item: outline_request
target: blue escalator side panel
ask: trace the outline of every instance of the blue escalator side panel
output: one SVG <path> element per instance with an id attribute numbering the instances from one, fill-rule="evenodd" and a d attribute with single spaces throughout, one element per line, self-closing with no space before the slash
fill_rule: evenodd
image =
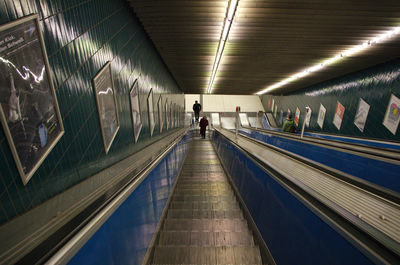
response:
<path id="1" fill-rule="evenodd" d="M 330 264 L 334 265 L 373 264 L 367 257 L 360 252 L 358 248 L 351 243 L 325 222 L 279 183 L 230 143 L 223 137 L 215 133 L 213 139 L 216 145 L 216 149 L 240 193 L 273 257 L 278 265 L 287 265 Z"/>
<path id="2" fill-rule="evenodd" d="M 306 133 L 305 131 L 304 135 L 317 138 L 327 139 L 341 141 L 358 144 L 360 144 L 381 148 L 387 148 L 389 149 L 400 150 L 400 145 L 395 143 L 389 143 L 391 142 L 386 143 L 380 142 L 367 141 L 362 139 L 352 138 L 331 135 L 312 133 Z"/>
<path id="3" fill-rule="evenodd" d="M 356 155 L 331 149 L 325 148 L 311 144 L 303 143 L 292 140 L 248 130 L 243 130 L 242 128 L 241 132 L 251 137 L 272 145 L 283 149 L 312 160 L 352 175 L 359 178 L 400 193 L 400 185 L 399 178 L 400 166 L 382 161 Z"/>
<path id="4" fill-rule="evenodd" d="M 155 230 L 172 189 L 186 154 L 188 148 L 189 136 L 185 136 L 134 191 L 79 251 L 70 261 L 69 264 L 141 264 L 150 243 L 153 237 Z"/>

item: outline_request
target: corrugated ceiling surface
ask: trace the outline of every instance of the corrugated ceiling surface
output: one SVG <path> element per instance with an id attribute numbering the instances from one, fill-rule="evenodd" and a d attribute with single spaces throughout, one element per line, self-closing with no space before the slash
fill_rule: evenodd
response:
<path id="1" fill-rule="evenodd" d="M 253 94 L 300 71 L 305 69 L 363 42 L 400 24 L 400 1 L 320 0 L 273 1 L 261 0 L 240 0 L 236 15 L 213 88 L 213 93 L 226 94 Z M 228 4 L 228 0 L 199 0 L 195 1 L 181 0 L 130 0 L 131 5 L 174 76 L 185 93 L 205 93 L 209 81 Z M 400 56 L 400 39 L 398 36 L 388 42 L 377 45 L 365 53 L 346 59 L 319 72 L 278 89 L 275 93 L 287 93 L 338 76 L 374 65 Z"/>

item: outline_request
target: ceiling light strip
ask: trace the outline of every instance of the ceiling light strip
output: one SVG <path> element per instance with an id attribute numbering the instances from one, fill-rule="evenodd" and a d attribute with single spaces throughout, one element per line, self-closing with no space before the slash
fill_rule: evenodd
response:
<path id="1" fill-rule="evenodd" d="M 230 29 L 235 15 L 237 6 L 238 4 L 238 0 L 231 0 L 227 11 L 227 15 L 225 19 L 224 26 L 221 35 L 217 52 L 215 59 L 211 76 L 207 91 L 207 93 L 211 93 L 212 88 L 218 68 L 220 62 L 222 57 L 226 42 L 228 38 Z"/>
<path id="2" fill-rule="evenodd" d="M 326 66 L 337 62 L 347 57 L 350 57 L 375 45 L 383 42 L 399 34 L 400 34 L 400 27 L 395 27 L 395 28 L 380 35 L 370 40 L 359 45 L 353 47 L 333 57 L 326 60 L 321 63 L 308 68 L 285 79 L 268 87 L 265 89 L 256 93 L 257 95 L 261 95 L 272 91 L 278 88 L 286 85 L 294 81 L 304 77 L 314 72 L 316 72 L 322 69 Z"/>

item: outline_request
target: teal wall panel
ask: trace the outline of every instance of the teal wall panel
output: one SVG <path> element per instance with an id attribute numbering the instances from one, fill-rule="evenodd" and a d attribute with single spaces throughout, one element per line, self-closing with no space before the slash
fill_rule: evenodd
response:
<path id="1" fill-rule="evenodd" d="M 41 26 L 58 101 L 65 128 L 65 134 L 26 186 L 23 185 L 18 173 L 3 131 L 0 129 L 0 224 L 4 223 L 36 206 L 105 168 L 144 148 L 148 145 L 174 129 L 167 131 L 164 124 L 163 133 L 159 133 L 157 102 L 160 96 L 184 108 L 184 98 L 181 90 L 165 65 L 154 46 L 126 1 L 120 0 L 0 0 L 0 24 L 9 22 L 33 13 L 39 14 Z M 112 62 L 112 71 L 120 122 L 120 129 L 107 156 L 104 150 L 92 83 L 92 79 L 108 60 Z M 129 96 L 129 92 L 135 79 L 139 79 L 140 102 L 143 127 L 138 142 L 134 143 Z M 155 125 L 154 134 L 150 138 L 147 109 L 147 96 L 152 87 L 154 92 Z"/>
<path id="2" fill-rule="evenodd" d="M 399 128 L 395 136 L 382 124 L 392 93 L 400 99 L 400 58 L 395 60 L 337 78 L 314 85 L 298 92 L 282 96 L 264 95 L 261 98 L 266 111 L 272 111 L 268 106 L 268 101 L 273 99 L 278 106 L 278 113 L 282 109 L 285 117 L 289 108 L 293 114 L 298 106 L 301 111 L 300 122 L 301 125 L 305 115 L 305 107 L 309 105 L 312 110 L 312 115 L 310 125 L 305 131 L 328 133 L 340 135 L 370 138 L 387 140 L 400 141 Z M 363 133 L 354 125 L 355 114 L 356 115 L 360 99 L 361 98 L 371 106 L 365 126 Z M 337 129 L 333 123 L 334 115 L 336 110 L 337 100 L 346 108 L 340 130 Z M 326 109 L 326 115 L 322 130 L 318 125 L 317 120 L 321 103 Z"/>

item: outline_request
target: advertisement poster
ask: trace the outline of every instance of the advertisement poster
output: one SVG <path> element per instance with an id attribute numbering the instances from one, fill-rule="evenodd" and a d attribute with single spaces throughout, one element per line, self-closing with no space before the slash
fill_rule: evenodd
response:
<path id="1" fill-rule="evenodd" d="M 361 97 L 360 100 L 357 112 L 355 118 L 354 123 L 361 132 L 363 132 L 368 115 L 370 107 L 370 105 L 365 102 Z"/>
<path id="2" fill-rule="evenodd" d="M 340 129 L 343 118 L 345 110 L 345 108 L 338 100 L 337 102 L 337 106 L 334 117 L 333 122 L 335 126 L 336 126 L 339 131 Z"/>
<path id="3" fill-rule="evenodd" d="M 137 142 L 142 128 L 142 123 L 140 109 L 139 101 L 139 97 L 138 80 L 136 80 L 133 85 L 130 92 L 130 98 L 131 108 L 133 127 L 135 144 Z"/>
<path id="4" fill-rule="evenodd" d="M 271 105 L 271 98 L 268 98 L 268 109 L 270 109 Z"/>
<path id="5" fill-rule="evenodd" d="M 0 66 L 1 70 L 0 81 L 0 98 L 1 106 L 0 111 L 1 123 L 23 184 L 26 185 L 30 179 L 64 133 L 64 129 L 54 89 L 52 85 L 49 67 L 37 15 L 34 15 L 0 26 Z"/>
<path id="6" fill-rule="evenodd" d="M 170 105 L 170 114 L 169 112 L 170 116 L 170 120 L 171 128 L 174 128 L 174 105 L 176 104 L 172 103 Z"/>
<path id="7" fill-rule="evenodd" d="M 282 126 L 283 122 L 283 110 L 280 110 L 280 115 L 279 122 Z"/>
<path id="8" fill-rule="evenodd" d="M 297 127 L 299 123 L 300 111 L 300 110 L 297 106 L 295 116 L 294 120 L 295 120 L 296 125 Z"/>
<path id="9" fill-rule="evenodd" d="M 277 104 L 275 104 L 274 111 L 274 116 L 276 119 L 277 115 Z"/>
<path id="10" fill-rule="evenodd" d="M 161 94 L 158 101 L 158 113 L 160 129 L 159 130 L 161 134 L 163 127 L 163 115 L 162 110 L 163 112 L 162 105 L 162 99 Z"/>
<path id="11" fill-rule="evenodd" d="M 106 154 L 107 154 L 116 135 L 120 127 L 116 105 L 111 69 L 111 64 L 112 63 L 108 62 L 93 79 L 93 83 L 94 87 L 97 105 L 100 123 L 101 131 L 103 139 L 104 146 Z"/>
<path id="12" fill-rule="evenodd" d="M 392 93 L 389 103 L 385 116 L 383 124 L 387 129 L 395 135 L 396 133 L 399 122 L 400 116 L 400 99 L 395 96 Z"/>
<path id="13" fill-rule="evenodd" d="M 274 99 L 272 99 L 271 113 L 272 112 L 274 111 L 275 103 Z"/>
<path id="14" fill-rule="evenodd" d="M 147 100 L 148 108 L 149 121 L 150 135 L 151 137 L 153 134 L 155 125 L 154 114 L 153 97 L 153 89 L 151 89 L 148 96 Z"/>
<path id="15" fill-rule="evenodd" d="M 169 108 L 168 99 L 166 99 L 165 106 L 165 117 L 166 129 L 167 131 L 170 127 L 170 119 Z"/>
<path id="16" fill-rule="evenodd" d="M 322 130 L 323 126 L 323 125 L 325 117 L 326 112 L 326 108 L 321 104 L 320 106 L 320 110 L 319 111 L 317 123 Z"/>
<path id="17" fill-rule="evenodd" d="M 308 107 L 308 110 L 306 114 L 305 123 L 306 127 L 309 127 L 311 118 L 312 111 L 310 107 Z"/>

